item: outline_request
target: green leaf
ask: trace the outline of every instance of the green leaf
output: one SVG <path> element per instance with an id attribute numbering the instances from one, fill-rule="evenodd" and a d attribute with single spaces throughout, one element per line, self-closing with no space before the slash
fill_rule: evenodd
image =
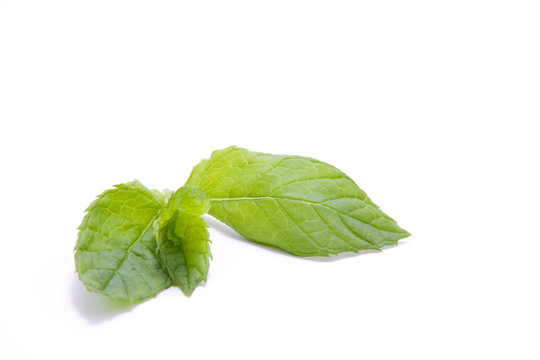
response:
<path id="1" fill-rule="evenodd" d="M 206 195 L 198 188 L 185 186 L 178 189 L 175 193 L 171 195 L 166 207 L 161 217 L 165 221 L 169 219 L 176 210 L 180 209 L 187 213 L 194 215 L 204 215 L 210 210 L 210 203 Z"/>
<path id="2" fill-rule="evenodd" d="M 163 265 L 172 280 L 173 284 L 179 287 L 189 297 L 199 283 L 206 280 L 211 257 L 209 236 L 206 224 L 201 216 L 209 207 L 209 203 L 205 195 L 197 189 L 184 187 L 178 190 L 172 197 L 160 220 L 156 224 L 156 235 L 159 253 Z"/>
<path id="3" fill-rule="evenodd" d="M 327 256 L 344 252 L 357 252 L 361 250 L 379 250 L 384 246 L 396 244 L 399 239 L 409 236 L 408 232 L 399 227 L 394 220 L 380 210 L 351 179 L 335 167 L 314 159 L 298 156 L 275 155 L 253 152 L 235 146 L 212 152 L 211 158 L 203 161 L 194 168 L 185 186 L 198 186 L 210 198 L 211 206 L 209 213 L 226 224 L 251 241 L 276 247 L 299 256 Z"/>
<path id="4" fill-rule="evenodd" d="M 143 300 L 154 296 L 162 290 L 170 286 L 171 282 L 167 273 L 162 268 L 156 250 L 153 226 L 166 202 L 165 197 L 158 192 L 149 190 L 137 181 L 117 185 L 101 194 L 88 208 L 79 229 L 78 239 L 75 249 L 76 270 L 82 283 L 91 291 L 96 291 L 112 298 L 134 302 Z"/>

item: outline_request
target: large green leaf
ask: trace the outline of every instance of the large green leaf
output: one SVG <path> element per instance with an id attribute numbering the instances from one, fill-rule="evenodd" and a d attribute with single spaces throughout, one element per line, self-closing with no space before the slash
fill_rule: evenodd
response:
<path id="1" fill-rule="evenodd" d="M 171 282 L 169 276 L 162 268 L 156 252 L 156 242 L 154 237 L 153 224 L 158 217 L 166 202 L 165 197 L 156 191 L 151 191 L 137 181 L 122 184 L 104 192 L 88 207 L 87 212 L 79 228 L 78 240 L 75 249 L 76 270 L 82 283 L 91 291 L 95 291 L 116 299 L 126 300 L 131 302 L 140 301 L 154 296 L 162 290 L 170 286 Z"/>
<path id="2" fill-rule="evenodd" d="M 337 168 L 323 162 L 307 157 L 264 154 L 234 147 L 212 152 L 211 158 L 203 161 L 195 167 L 186 185 L 199 187 L 210 199 L 211 205 L 210 214 L 223 222 L 251 241 L 276 247 L 299 256 L 326 256 L 343 252 L 353 252 L 370 249 L 378 250 L 385 246 L 395 244 L 400 239 L 409 236 L 408 232 L 399 227 L 394 220 L 380 210 L 352 180 Z"/>

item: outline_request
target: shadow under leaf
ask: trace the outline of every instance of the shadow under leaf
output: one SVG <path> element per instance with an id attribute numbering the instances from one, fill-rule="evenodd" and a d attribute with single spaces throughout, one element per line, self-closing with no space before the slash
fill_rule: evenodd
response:
<path id="1" fill-rule="evenodd" d="M 123 313 L 131 311 L 137 304 L 133 304 L 123 301 L 111 299 L 101 294 L 89 292 L 82 284 L 79 280 L 74 274 L 70 290 L 71 300 L 73 305 L 82 317 L 86 319 L 90 324 L 95 325 L 111 319 Z"/>

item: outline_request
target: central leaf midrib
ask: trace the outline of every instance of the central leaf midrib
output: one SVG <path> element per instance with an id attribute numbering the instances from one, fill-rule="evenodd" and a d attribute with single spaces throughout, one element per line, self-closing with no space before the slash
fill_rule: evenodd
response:
<path id="1" fill-rule="evenodd" d="M 348 215 L 348 214 L 328 205 L 316 202 L 311 201 L 285 197 L 266 196 L 264 197 L 246 197 L 224 198 L 211 198 L 210 201 L 212 202 L 235 201 L 245 201 L 268 200 L 285 200 L 294 201 L 311 205 L 316 205 L 324 207 L 337 212 L 338 213 L 365 224 L 372 227 L 377 230 L 387 232 L 393 232 L 391 231 L 385 230 L 378 228 L 372 224 L 364 221 L 355 217 Z M 212 211 L 210 209 L 210 214 Z M 369 206 L 368 204 L 365 205 Z"/>

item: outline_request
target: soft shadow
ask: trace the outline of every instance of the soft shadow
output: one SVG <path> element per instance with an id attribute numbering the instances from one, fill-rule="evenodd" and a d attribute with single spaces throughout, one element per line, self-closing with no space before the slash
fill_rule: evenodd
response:
<path id="1" fill-rule="evenodd" d="M 364 250 L 356 253 L 352 252 L 348 252 L 342 253 L 335 255 L 331 255 L 327 257 L 303 257 L 302 259 L 309 261 L 325 263 L 339 261 L 347 258 L 351 258 L 360 256 L 365 254 L 380 253 L 380 251 L 374 250 Z"/>
<path id="2" fill-rule="evenodd" d="M 383 247 L 382 250 L 362 250 L 357 253 L 351 252 L 341 253 L 336 255 L 332 255 L 328 257 L 306 257 L 301 258 L 308 261 L 321 262 L 332 262 L 341 260 L 346 258 L 350 258 L 357 257 L 363 255 L 380 253 L 384 250 L 390 249 L 395 247 L 399 244 L 394 244 L 396 245 L 391 245 Z"/>
<path id="3" fill-rule="evenodd" d="M 332 262 L 354 257 L 375 253 L 379 253 L 382 251 L 374 250 L 364 250 L 357 253 L 349 252 L 332 255 L 328 257 L 299 257 L 286 252 L 281 249 L 253 242 L 246 239 L 232 229 L 216 219 L 209 216 L 205 216 L 205 220 L 209 226 L 227 236 L 243 242 L 249 245 L 259 247 L 278 254 L 308 261 L 321 262 Z M 407 240 L 400 240 L 398 244 L 390 245 L 383 247 L 382 250 L 387 250 L 395 247 L 399 245 L 403 245 L 407 244 Z"/>
<path id="4" fill-rule="evenodd" d="M 95 325 L 111 319 L 123 313 L 131 311 L 136 305 L 127 302 L 109 299 L 105 296 L 95 293 L 91 293 L 86 289 L 74 274 L 72 281 L 70 292 L 72 303 L 82 317 L 86 319 L 91 325 Z"/>

